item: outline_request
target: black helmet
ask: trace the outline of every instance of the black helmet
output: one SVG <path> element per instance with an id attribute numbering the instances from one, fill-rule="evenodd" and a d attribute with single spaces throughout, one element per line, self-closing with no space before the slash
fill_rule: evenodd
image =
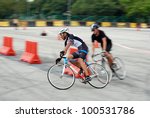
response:
<path id="1" fill-rule="evenodd" d="M 98 29 L 99 27 L 99 25 L 98 24 L 94 24 L 92 25 L 91 26 L 91 31 L 95 30 L 93 29 Z"/>

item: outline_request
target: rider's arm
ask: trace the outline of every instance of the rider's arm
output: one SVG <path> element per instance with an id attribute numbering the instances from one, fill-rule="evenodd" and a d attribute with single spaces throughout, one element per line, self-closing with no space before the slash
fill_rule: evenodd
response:
<path id="1" fill-rule="evenodd" d="M 105 36 L 103 39 L 102 37 L 103 45 L 102 50 L 106 50 L 107 43 L 106 38 Z"/>
<path id="2" fill-rule="evenodd" d="M 93 41 L 92 43 L 92 54 L 94 54 L 95 50 L 95 46 Z"/>
<path id="3" fill-rule="evenodd" d="M 69 42 L 68 42 L 63 51 L 65 52 L 66 55 L 68 49 L 71 45 L 73 43 Z"/>
<path id="4" fill-rule="evenodd" d="M 105 31 L 101 31 L 101 35 L 103 44 L 102 49 L 104 51 L 106 51 L 107 43 L 107 38 L 104 32 Z"/>
<path id="5" fill-rule="evenodd" d="M 95 38 L 93 34 L 91 37 L 92 41 L 91 39 L 92 43 L 92 56 L 94 54 L 95 50 L 95 43 L 94 45 Z"/>

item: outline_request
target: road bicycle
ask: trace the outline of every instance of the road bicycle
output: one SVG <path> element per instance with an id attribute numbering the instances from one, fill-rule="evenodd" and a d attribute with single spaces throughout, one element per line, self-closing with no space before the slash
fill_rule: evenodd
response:
<path id="1" fill-rule="evenodd" d="M 48 80 L 51 85 L 57 89 L 61 90 L 65 90 L 71 88 L 74 84 L 76 79 L 75 78 L 75 74 L 77 74 L 81 77 L 77 78 L 82 81 L 80 82 L 83 82 L 85 78 L 84 73 L 85 72 L 81 73 L 77 72 L 76 71 L 71 64 L 71 60 L 69 60 L 65 57 L 61 57 L 60 61 L 62 58 L 63 60 L 63 62 L 61 61 L 59 63 L 55 64 L 48 69 L 47 76 Z M 101 64 L 95 63 L 89 63 L 85 61 L 85 63 L 87 66 L 88 72 L 90 73 L 91 81 L 86 82 L 88 83 L 93 87 L 99 89 L 106 87 L 109 82 L 108 73 L 105 69 L 105 68 L 100 65 Z M 65 71 L 66 69 L 70 71 L 72 76 L 65 74 Z"/>
<path id="2" fill-rule="evenodd" d="M 106 56 L 104 56 L 104 55 L 101 51 L 101 53 L 94 54 L 92 57 L 94 61 L 94 62 L 99 63 L 108 71 L 109 75 L 109 83 L 114 75 L 115 76 L 119 78 L 121 80 L 125 79 L 126 75 L 126 71 L 124 62 L 123 61 L 123 60 L 118 57 L 113 57 L 113 65 L 110 69 L 110 67 L 107 60 Z"/>

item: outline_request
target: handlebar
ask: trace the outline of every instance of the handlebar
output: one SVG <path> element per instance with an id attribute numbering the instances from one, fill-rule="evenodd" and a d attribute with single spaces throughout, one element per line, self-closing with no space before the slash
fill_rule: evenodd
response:
<path id="1" fill-rule="evenodd" d="M 64 59 L 64 63 L 67 64 L 68 62 L 68 61 L 67 57 L 62 57 L 64 56 L 61 57 L 56 59 L 56 64 L 57 64 L 62 60 L 60 59 Z"/>
<path id="2" fill-rule="evenodd" d="M 98 62 L 104 60 L 102 59 L 106 57 L 105 56 L 103 52 L 102 52 L 100 53 L 99 53 L 92 55 L 92 58 L 94 62 Z M 99 57 L 99 55 L 100 55 L 100 56 Z"/>
<path id="3" fill-rule="evenodd" d="M 91 57 L 93 58 L 99 55 L 102 55 L 100 56 L 105 57 L 104 53 L 102 52 L 100 53 L 95 54 Z"/>

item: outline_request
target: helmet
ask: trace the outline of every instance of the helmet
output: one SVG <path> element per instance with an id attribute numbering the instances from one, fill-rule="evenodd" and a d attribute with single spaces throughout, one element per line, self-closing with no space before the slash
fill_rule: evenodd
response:
<path id="1" fill-rule="evenodd" d="M 98 24 L 95 24 L 91 25 L 91 31 L 93 31 L 95 29 L 99 28 L 99 25 Z"/>
<path id="2" fill-rule="evenodd" d="M 65 29 L 61 29 L 59 33 L 59 34 L 66 33 L 64 32 L 68 33 L 69 29 L 67 28 L 63 28 Z"/>

